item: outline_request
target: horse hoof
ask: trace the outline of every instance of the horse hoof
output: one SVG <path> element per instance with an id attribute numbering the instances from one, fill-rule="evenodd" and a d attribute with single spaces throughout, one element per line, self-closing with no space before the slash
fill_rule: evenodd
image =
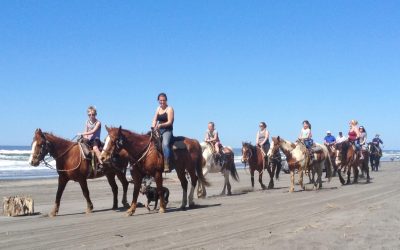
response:
<path id="1" fill-rule="evenodd" d="M 160 208 L 159 211 L 159 213 L 165 213 L 165 209 L 164 208 Z"/>
<path id="2" fill-rule="evenodd" d="M 114 206 L 113 205 L 112 210 L 117 210 L 118 208 L 118 206 Z"/>
<path id="3" fill-rule="evenodd" d="M 290 188 L 289 191 L 290 193 L 294 192 L 294 188 Z"/>
<path id="4" fill-rule="evenodd" d="M 185 206 L 181 206 L 179 209 L 182 211 L 186 211 L 186 207 Z"/>
<path id="5" fill-rule="evenodd" d="M 129 208 L 131 206 L 127 203 L 123 203 L 123 207 L 125 208 Z"/>
<path id="6" fill-rule="evenodd" d="M 193 204 L 189 204 L 189 208 L 195 208 L 196 207 L 195 203 L 191 203 Z"/>
<path id="7" fill-rule="evenodd" d="M 126 216 L 132 216 L 133 214 L 133 212 L 132 211 L 128 211 L 126 214 Z"/>
<path id="8" fill-rule="evenodd" d="M 49 215 L 49 217 L 54 217 L 58 214 L 55 212 L 50 212 Z"/>
<path id="9" fill-rule="evenodd" d="M 230 196 L 233 194 L 230 192 L 229 191 L 227 195 Z"/>
<path id="10" fill-rule="evenodd" d="M 92 209 L 87 209 L 86 212 L 86 214 L 90 214 L 94 212 L 93 211 Z"/>

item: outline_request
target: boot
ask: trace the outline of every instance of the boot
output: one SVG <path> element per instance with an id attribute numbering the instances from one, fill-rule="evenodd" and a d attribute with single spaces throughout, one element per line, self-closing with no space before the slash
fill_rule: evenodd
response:
<path id="1" fill-rule="evenodd" d="M 168 161 L 164 161 L 164 172 L 166 173 L 170 173 L 171 171 L 169 166 L 169 162 Z"/>

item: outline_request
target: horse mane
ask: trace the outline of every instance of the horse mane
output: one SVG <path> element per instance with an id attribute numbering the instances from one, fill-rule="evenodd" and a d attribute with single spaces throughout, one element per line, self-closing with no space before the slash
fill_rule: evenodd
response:
<path id="1" fill-rule="evenodd" d="M 68 139 L 58 136 L 57 136 L 50 132 L 43 132 L 43 134 L 46 138 L 46 139 L 50 140 L 54 139 L 57 140 L 57 145 L 62 146 L 68 146 L 75 142 L 72 141 Z"/>

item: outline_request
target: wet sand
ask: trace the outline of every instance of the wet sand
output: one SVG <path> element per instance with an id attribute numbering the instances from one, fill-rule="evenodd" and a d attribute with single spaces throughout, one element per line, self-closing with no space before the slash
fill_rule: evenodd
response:
<path id="1" fill-rule="evenodd" d="M 182 193 L 179 183 L 174 174 L 168 174 L 164 184 L 170 189 L 170 202 L 165 213 L 150 212 L 140 206 L 133 217 L 127 217 L 123 208 L 116 211 L 110 209 L 112 205 L 112 194 L 105 178 L 89 181 L 89 187 L 94 208 L 93 214 L 85 214 L 86 204 L 78 183 L 69 182 L 62 198 L 59 216 L 51 218 L 46 215 L 53 207 L 57 185 L 57 179 L 48 179 L 13 181 L 0 181 L 0 197 L 15 195 L 30 195 L 35 201 L 35 210 L 38 214 L 32 216 L 10 217 L 0 216 L 0 249 L 69 249 L 73 248 L 86 249 L 219 249 L 400 249 L 400 162 L 382 163 L 381 172 L 371 172 L 372 182 L 365 185 L 365 179 L 361 179 L 359 184 L 342 186 L 336 176 L 330 183 L 324 182 L 322 190 L 316 191 L 299 191 L 299 186 L 295 187 L 298 192 L 288 193 L 289 175 L 282 173 L 273 190 L 262 190 L 257 180 L 254 190 L 251 189 L 250 177 L 247 171 L 239 170 L 240 182 L 231 181 L 234 196 L 220 196 L 223 180 L 221 174 L 211 174 L 207 176 L 212 185 L 208 190 L 208 199 L 194 199 L 198 207 L 184 211 L 177 210 L 180 205 Z M 128 202 L 132 197 L 132 185 L 128 192 Z M 264 183 L 268 185 L 269 177 L 264 175 Z M 139 195 L 139 201 L 144 202 L 144 197 Z"/>

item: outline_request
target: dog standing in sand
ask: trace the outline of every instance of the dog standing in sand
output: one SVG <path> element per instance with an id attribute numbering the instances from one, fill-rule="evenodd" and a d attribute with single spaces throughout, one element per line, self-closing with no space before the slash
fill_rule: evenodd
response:
<path id="1" fill-rule="evenodd" d="M 150 202 L 154 201 L 155 202 L 153 210 L 155 210 L 157 207 L 158 201 L 160 197 L 159 196 L 156 188 L 151 186 L 152 180 L 149 178 L 144 178 L 139 192 L 147 197 L 147 200 L 145 204 L 145 206 L 150 212 L 150 208 L 149 206 Z M 163 186 L 165 205 L 169 204 L 168 203 L 169 193 L 169 189 Z"/>

